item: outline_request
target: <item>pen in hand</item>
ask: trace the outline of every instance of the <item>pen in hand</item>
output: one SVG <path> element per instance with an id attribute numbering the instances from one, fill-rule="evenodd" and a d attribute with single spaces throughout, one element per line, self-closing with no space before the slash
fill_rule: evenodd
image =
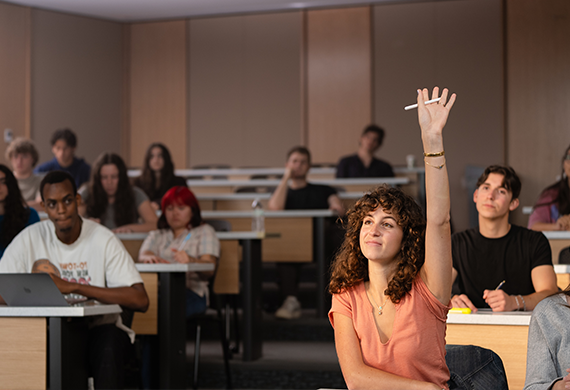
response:
<path id="1" fill-rule="evenodd" d="M 495 290 L 500 290 L 505 283 L 505 280 L 503 280 L 503 281 L 499 283 L 499 284 L 496 288 Z"/>

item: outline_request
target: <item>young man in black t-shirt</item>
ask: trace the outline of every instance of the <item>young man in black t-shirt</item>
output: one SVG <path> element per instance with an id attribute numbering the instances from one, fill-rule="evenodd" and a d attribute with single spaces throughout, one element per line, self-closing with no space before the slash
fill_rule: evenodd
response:
<path id="1" fill-rule="evenodd" d="M 518 207 L 521 182 L 511 167 L 489 166 L 479 179 L 473 198 L 478 211 L 479 224 L 477 228 L 454 234 L 452 238 L 453 272 L 454 280 L 452 302 L 453 307 L 468 307 L 475 311 L 479 308 L 489 307 L 494 311 L 533 310 L 537 303 L 547 296 L 557 291 L 556 278 L 552 264 L 550 246 L 544 234 L 509 224 L 509 213 Z"/>
<path id="2" fill-rule="evenodd" d="M 309 150 L 300 146 L 292 149 L 288 152 L 284 176 L 269 200 L 268 207 L 271 210 L 326 209 L 335 210 L 340 216 L 344 216 L 344 207 L 334 188 L 324 185 L 309 184 L 306 179 L 310 166 L 311 159 Z M 298 294 L 298 283 L 300 268 L 300 263 L 279 263 L 277 267 L 279 276 L 281 293 L 284 298 L 283 304 L 275 313 L 276 317 L 284 319 L 292 319 L 301 317 L 301 306 L 297 298 Z"/>

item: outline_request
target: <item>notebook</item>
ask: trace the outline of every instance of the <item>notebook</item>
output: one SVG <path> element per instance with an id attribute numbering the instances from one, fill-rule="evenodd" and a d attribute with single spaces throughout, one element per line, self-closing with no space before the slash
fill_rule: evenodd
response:
<path id="1" fill-rule="evenodd" d="M 11 274 L 0 274 L 0 294 L 8 306 L 42 307 L 47 306 L 70 306 L 49 275 L 45 273 L 13 273 Z"/>

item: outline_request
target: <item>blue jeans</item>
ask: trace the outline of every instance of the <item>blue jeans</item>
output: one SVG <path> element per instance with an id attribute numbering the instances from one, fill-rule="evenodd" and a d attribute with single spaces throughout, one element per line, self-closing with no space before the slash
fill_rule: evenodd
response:
<path id="1" fill-rule="evenodd" d="M 448 383 L 450 390 L 508 390 L 507 380 L 502 361 L 498 355 L 491 350 L 471 345 L 446 345 L 446 362 L 450 371 L 450 379 Z"/>
<path id="2" fill-rule="evenodd" d="M 191 316 L 196 314 L 200 314 L 205 312 L 207 308 L 207 303 L 206 296 L 201 297 L 193 291 L 189 289 L 186 289 L 186 316 L 187 318 Z"/>

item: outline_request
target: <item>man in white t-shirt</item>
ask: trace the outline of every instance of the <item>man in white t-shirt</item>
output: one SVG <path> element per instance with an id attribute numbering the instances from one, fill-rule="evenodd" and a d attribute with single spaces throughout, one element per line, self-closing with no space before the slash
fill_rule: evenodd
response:
<path id="1" fill-rule="evenodd" d="M 149 302 L 142 280 L 130 256 L 120 241 L 110 230 L 92 221 L 82 219 L 78 213 L 79 197 L 74 179 L 68 173 L 61 171 L 52 171 L 45 176 L 40 185 L 42 204 L 50 219 L 31 226 L 20 233 L 7 248 L 0 264 L 0 273 L 24 273 L 47 269 L 62 294 L 77 294 L 109 304 L 118 304 L 127 309 L 143 312 L 147 310 Z M 97 317 L 90 323 L 89 338 L 89 356 L 90 372 L 96 388 L 121 388 L 123 384 L 124 349 L 128 339 L 128 329 L 122 323 L 119 315 Z"/>

